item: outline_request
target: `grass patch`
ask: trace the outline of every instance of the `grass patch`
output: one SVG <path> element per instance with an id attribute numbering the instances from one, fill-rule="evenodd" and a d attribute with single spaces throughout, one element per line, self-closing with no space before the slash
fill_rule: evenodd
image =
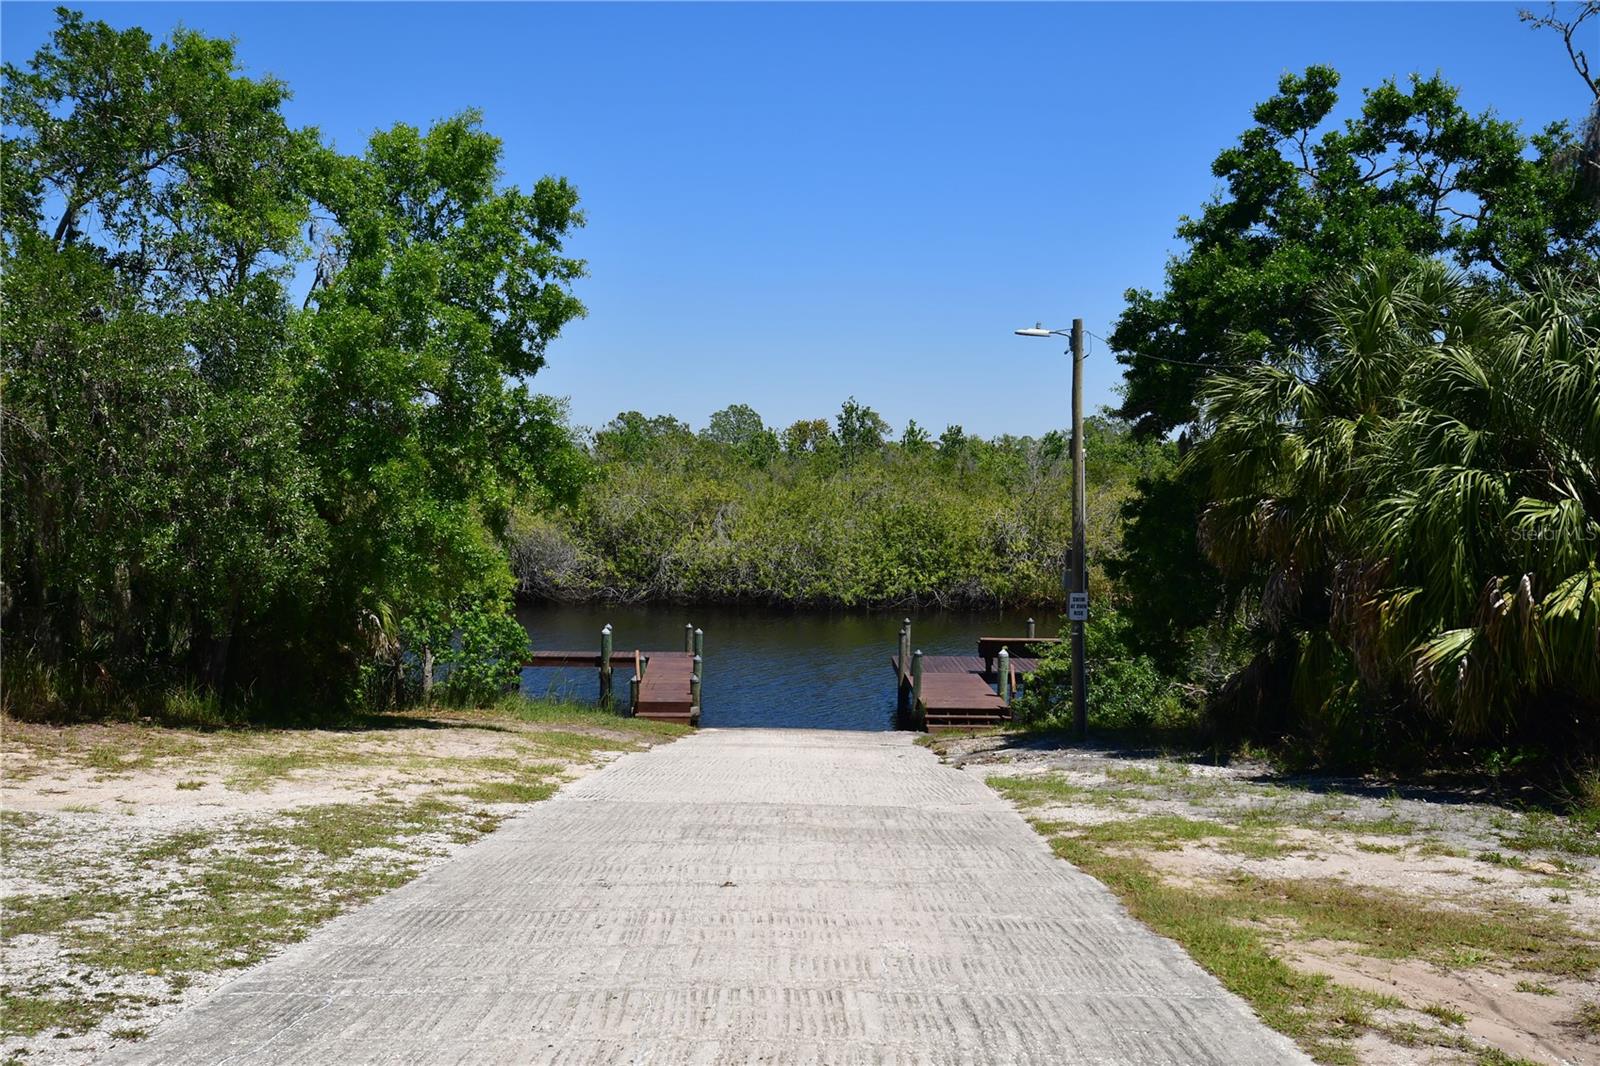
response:
<path id="1" fill-rule="evenodd" d="M 1138 798 L 1140 794 L 1135 790 L 1073 784 L 1057 773 L 1025 776 L 989 776 L 987 783 L 1019 807 L 1025 809 L 1054 804 L 1084 803 L 1099 806 L 1111 805 L 1123 800 Z"/>
<path id="2" fill-rule="evenodd" d="M 41 987 L 18 994 L 9 989 L 0 990 L 0 1036 L 15 1036 L 30 1037 L 52 1030 L 61 1035 L 76 1035 L 91 1030 L 105 1017 L 128 1002 L 127 998 L 108 991 L 80 994 L 62 994 L 60 989 Z"/>
<path id="3" fill-rule="evenodd" d="M 1292 851 L 1263 826 L 1229 825 L 1218 822 L 1165 814 L 1159 814 L 1110 822 L 1085 828 L 1080 834 L 1083 839 L 1098 846 L 1129 850 L 1148 848 L 1152 850 L 1175 850 L 1187 843 L 1202 841 L 1219 841 L 1224 849 L 1252 858 L 1279 857 Z"/>
<path id="4" fill-rule="evenodd" d="M 1135 766 L 1109 767 L 1104 772 L 1107 780 L 1121 784 L 1138 785 L 1169 785 L 1183 781 L 1190 776 L 1189 767 L 1168 763 L 1156 763 L 1149 766 Z"/>
<path id="5" fill-rule="evenodd" d="M 1358 841 L 1355 845 L 1356 849 L 1363 852 L 1374 854 L 1384 854 L 1391 855 L 1403 853 L 1403 847 L 1398 845 L 1381 845 L 1363 841 Z"/>
<path id="6" fill-rule="evenodd" d="M 1420 1011 L 1449 1026 L 1460 1027 L 1465 1025 L 1468 1020 L 1466 1014 L 1459 1010 L 1443 1004 L 1435 1003 L 1422 1006 Z"/>
<path id="7" fill-rule="evenodd" d="M 1471 855 L 1467 850 L 1457 846 L 1444 844 L 1437 841 L 1427 841 L 1417 846 L 1415 854 L 1419 858 L 1441 857 L 1460 858 L 1467 858 Z"/>
<path id="8" fill-rule="evenodd" d="M 1500 842 L 1507 848 L 1521 852 L 1546 851 L 1591 857 L 1600 857 L 1600 812 L 1586 811 L 1567 819 L 1541 810 L 1530 810 L 1522 815 L 1510 832 L 1501 833 Z"/>
<path id="9" fill-rule="evenodd" d="M 531 803 L 543 800 L 554 794 L 560 786 L 560 781 L 525 782 L 521 781 L 497 781 L 474 785 L 462 790 L 459 794 L 474 801 L 482 803 Z"/>
<path id="10" fill-rule="evenodd" d="M 81 755 L 82 764 L 104 775 L 113 776 L 150 768 L 163 761 L 191 757 L 201 750 L 202 742 L 196 737 L 170 730 L 133 726 L 119 728 L 116 740 L 94 745 Z"/>
<path id="11" fill-rule="evenodd" d="M 86 889 L 58 894 L 44 893 L 17 894 L 6 898 L 3 928 L 0 941 L 8 943 L 19 936 L 53 936 L 75 923 L 93 921 L 115 913 L 126 905 L 123 898 L 100 890 Z"/>
<path id="12" fill-rule="evenodd" d="M 520 696 L 509 696 L 485 710 L 485 714 L 531 723 L 588 727 L 616 734 L 668 739 L 679 737 L 692 732 L 692 727 L 642 718 L 626 717 L 606 709 L 551 700 L 533 700 Z"/>
<path id="13" fill-rule="evenodd" d="M 1576 1012 L 1571 1024 L 1581 1032 L 1590 1037 L 1600 1037 L 1600 1000 L 1582 1003 Z"/>
<path id="14" fill-rule="evenodd" d="M 1476 856 L 1477 860 L 1490 865 L 1501 866 L 1520 870 L 1524 865 L 1524 861 L 1517 855 L 1508 856 L 1496 851 L 1483 851 Z"/>
<path id="15" fill-rule="evenodd" d="M 1364 836 L 1411 836 L 1419 829 L 1416 823 L 1393 814 L 1389 814 L 1381 818 L 1371 819 L 1341 819 L 1329 821 L 1328 825 L 1342 831 Z"/>
<path id="16" fill-rule="evenodd" d="M 217 839 L 217 834 L 211 830 L 191 829 L 172 834 L 157 842 L 135 851 L 132 856 L 135 862 L 145 865 L 168 860 L 192 858 L 195 852 L 213 845 Z"/>
<path id="17" fill-rule="evenodd" d="M 382 757 L 349 750 L 346 746 L 325 743 L 282 750 L 246 751 L 232 755 L 232 767 L 222 783 L 233 791 L 262 791 L 275 782 L 298 772 L 337 766 L 344 768 L 382 761 Z"/>
<path id="18" fill-rule="evenodd" d="M 1374 958 L 1421 958 L 1448 968 L 1468 968 L 1493 962 L 1508 962 L 1521 969 L 1581 978 L 1600 970 L 1600 947 L 1560 918 L 1507 904 L 1485 904 L 1482 910 L 1466 911 L 1331 880 L 1262 880 L 1242 878 L 1230 882 L 1218 904 L 1242 916 L 1268 913 L 1290 920 L 1305 937 L 1350 943 Z"/>
<path id="19" fill-rule="evenodd" d="M 1558 994 L 1558 990 L 1547 984 L 1540 982 L 1523 979 L 1516 982 L 1515 990 L 1524 993 L 1545 996 L 1554 996 Z"/>

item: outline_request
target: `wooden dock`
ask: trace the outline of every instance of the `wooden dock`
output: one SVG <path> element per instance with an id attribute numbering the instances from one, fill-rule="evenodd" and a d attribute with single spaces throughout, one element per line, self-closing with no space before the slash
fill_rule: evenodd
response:
<path id="1" fill-rule="evenodd" d="M 680 652 L 650 652 L 643 661 L 644 673 L 640 680 L 633 716 L 690 725 L 698 718 L 699 708 L 694 702 L 694 654 Z"/>
<path id="2" fill-rule="evenodd" d="M 632 716 L 689 725 L 697 724 L 701 711 L 700 686 L 702 670 L 703 632 L 688 625 L 685 635 L 685 651 L 614 651 L 610 625 L 602 630 L 600 651 L 551 650 L 533 651 L 523 663 L 524 667 L 541 668 L 587 667 L 599 671 L 602 703 L 610 702 L 613 693 L 612 680 L 616 669 L 631 670 L 629 712 Z"/>
<path id="3" fill-rule="evenodd" d="M 1057 641 L 1051 639 L 1028 637 L 981 637 L 978 642 L 978 656 L 920 655 L 921 685 L 915 683 L 913 665 L 917 658 L 909 655 L 910 639 L 908 626 L 901 632 L 901 652 L 890 659 L 899 687 L 899 702 L 904 724 L 931 732 L 991 728 L 1011 719 L 1010 699 L 1024 680 L 1038 669 L 1038 659 L 1033 657 Z M 998 663 L 1001 650 L 1007 650 L 1008 661 L 1005 676 L 1001 676 Z M 1011 648 L 1033 653 L 1025 656 L 1010 656 Z"/>

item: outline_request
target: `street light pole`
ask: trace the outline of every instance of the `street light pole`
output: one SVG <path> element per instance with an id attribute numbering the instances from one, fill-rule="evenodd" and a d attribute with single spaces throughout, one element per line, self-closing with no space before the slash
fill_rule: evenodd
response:
<path id="1" fill-rule="evenodd" d="M 1075 317 L 1071 327 L 1072 392 L 1073 523 L 1071 591 L 1081 593 L 1087 593 L 1087 571 L 1085 554 L 1086 498 L 1082 397 L 1083 320 Z M 1085 622 L 1079 618 L 1071 620 L 1072 666 L 1072 689 L 1075 730 L 1080 741 L 1087 739 L 1086 674 L 1085 663 Z"/>
<path id="2" fill-rule="evenodd" d="M 1068 576 L 1068 618 L 1071 629 L 1072 666 L 1071 670 L 1074 725 L 1078 739 L 1087 740 L 1087 684 L 1085 662 L 1085 627 L 1088 575 L 1085 555 L 1086 489 L 1082 400 L 1083 345 L 1083 320 L 1074 318 L 1070 332 L 1070 354 L 1072 358 L 1072 454 L 1073 526 L 1071 556 Z M 1041 322 L 1033 327 L 1015 330 L 1016 335 L 1043 338 L 1066 335 L 1067 331 L 1046 329 Z"/>

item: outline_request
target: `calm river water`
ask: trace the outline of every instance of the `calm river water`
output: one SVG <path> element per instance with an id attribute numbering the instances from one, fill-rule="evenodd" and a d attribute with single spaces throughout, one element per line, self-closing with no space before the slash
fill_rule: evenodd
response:
<path id="1" fill-rule="evenodd" d="M 526 607 L 517 612 L 536 650 L 598 649 L 602 625 L 612 623 L 616 650 L 682 650 L 686 621 L 705 631 L 702 726 L 758 726 L 884 730 L 895 728 L 895 686 L 889 659 L 896 652 L 899 626 L 907 612 L 860 613 L 799 612 L 760 608 L 565 606 Z M 1028 612 L 923 612 L 910 612 L 914 645 L 929 654 L 975 654 L 978 636 L 1021 634 Z M 598 680 L 593 669 L 524 670 L 523 689 L 530 696 L 556 695 L 583 700 L 598 699 Z M 1057 622 L 1039 610 L 1039 636 L 1055 635 Z M 626 699 L 626 674 L 617 672 L 616 693 Z"/>

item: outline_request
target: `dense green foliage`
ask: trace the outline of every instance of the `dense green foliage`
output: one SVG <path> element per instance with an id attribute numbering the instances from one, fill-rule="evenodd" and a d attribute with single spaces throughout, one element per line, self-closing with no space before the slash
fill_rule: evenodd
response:
<path id="1" fill-rule="evenodd" d="M 1122 730 L 1142 732 L 1155 728 L 1188 727 L 1195 725 L 1194 707 L 1176 681 L 1149 656 L 1132 649 L 1129 619 L 1115 607 L 1101 606 L 1092 611 L 1085 628 L 1085 657 L 1089 680 L 1085 702 L 1090 729 L 1098 734 Z M 1013 715 L 1024 725 L 1040 725 L 1066 720 L 1071 703 L 1071 642 L 1064 641 L 1049 648 L 1040 659 L 1038 669 L 1029 676 L 1013 706 Z"/>
<path id="2" fill-rule="evenodd" d="M 56 34 L 27 67 L 3 70 L 3 423 L 4 632 L 9 706 L 135 703 L 163 685 L 197 684 L 215 691 L 350 702 L 416 684 L 434 649 L 464 667 L 457 682 L 479 690 L 515 660 L 522 634 L 506 617 L 512 582 L 500 539 L 514 503 L 572 497 L 582 468 L 556 406 L 524 390 L 550 338 L 582 309 L 569 291 L 583 264 L 561 254 L 562 235 L 581 222 L 574 190 L 561 179 L 541 179 L 529 192 L 498 186 L 499 143 L 468 113 L 421 131 L 402 125 L 375 135 L 362 156 L 342 156 L 283 119 L 284 85 L 239 74 L 232 44 L 181 30 L 162 43 L 63 11 Z"/>
<path id="3" fill-rule="evenodd" d="M 1064 435 L 980 440 L 951 425 L 935 443 L 912 423 L 898 442 L 888 440 L 888 427 L 877 413 L 851 399 L 834 420 L 803 420 L 775 433 L 745 404 L 719 411 L 699 435 L 677 420 L 625 412 L 593 436 L 592 451 L 599 477 L 572 511 L 527 518 L 518 525 L 513 558 L 526 595 L 547 599 L 601 598 L 798 605 L 978 605 L 1058 603 L 1070 531 L 1071 462 Z M 1088 551 L 1091 562 L 1116 550 L 1117 508 L 1136 478 L 1167 469 L 1176 457 L 1172 445 L 1134 441 L 1123 423 L 1096 417 L 1086 431 L 1087 481 L 1092 488 Z"/>
<path id="4" fill-rule="evenodd" d="M 1600 289 L 1545 273 L 1526 294 L 1498 295 L 1431 261 L 1402 268 L 1374 266 L 1330 290 L 1317 310 L 1324 334 L 1296 355 L 1209 380 L 1202 393 L 1207 434 L 1189 460 L 1211 472 L 1211 496 L 1199 534 L 1207 555 L 1241 587 L 1240 603 L 1261 650 L 1220 697 L 1236 713 L 1336 744 L 1341 733 L 1364 729 L 1374 707 L 1417 702 L 1447 719 L 1459 735 L 1593 739 L 1600 726 Z"/>

